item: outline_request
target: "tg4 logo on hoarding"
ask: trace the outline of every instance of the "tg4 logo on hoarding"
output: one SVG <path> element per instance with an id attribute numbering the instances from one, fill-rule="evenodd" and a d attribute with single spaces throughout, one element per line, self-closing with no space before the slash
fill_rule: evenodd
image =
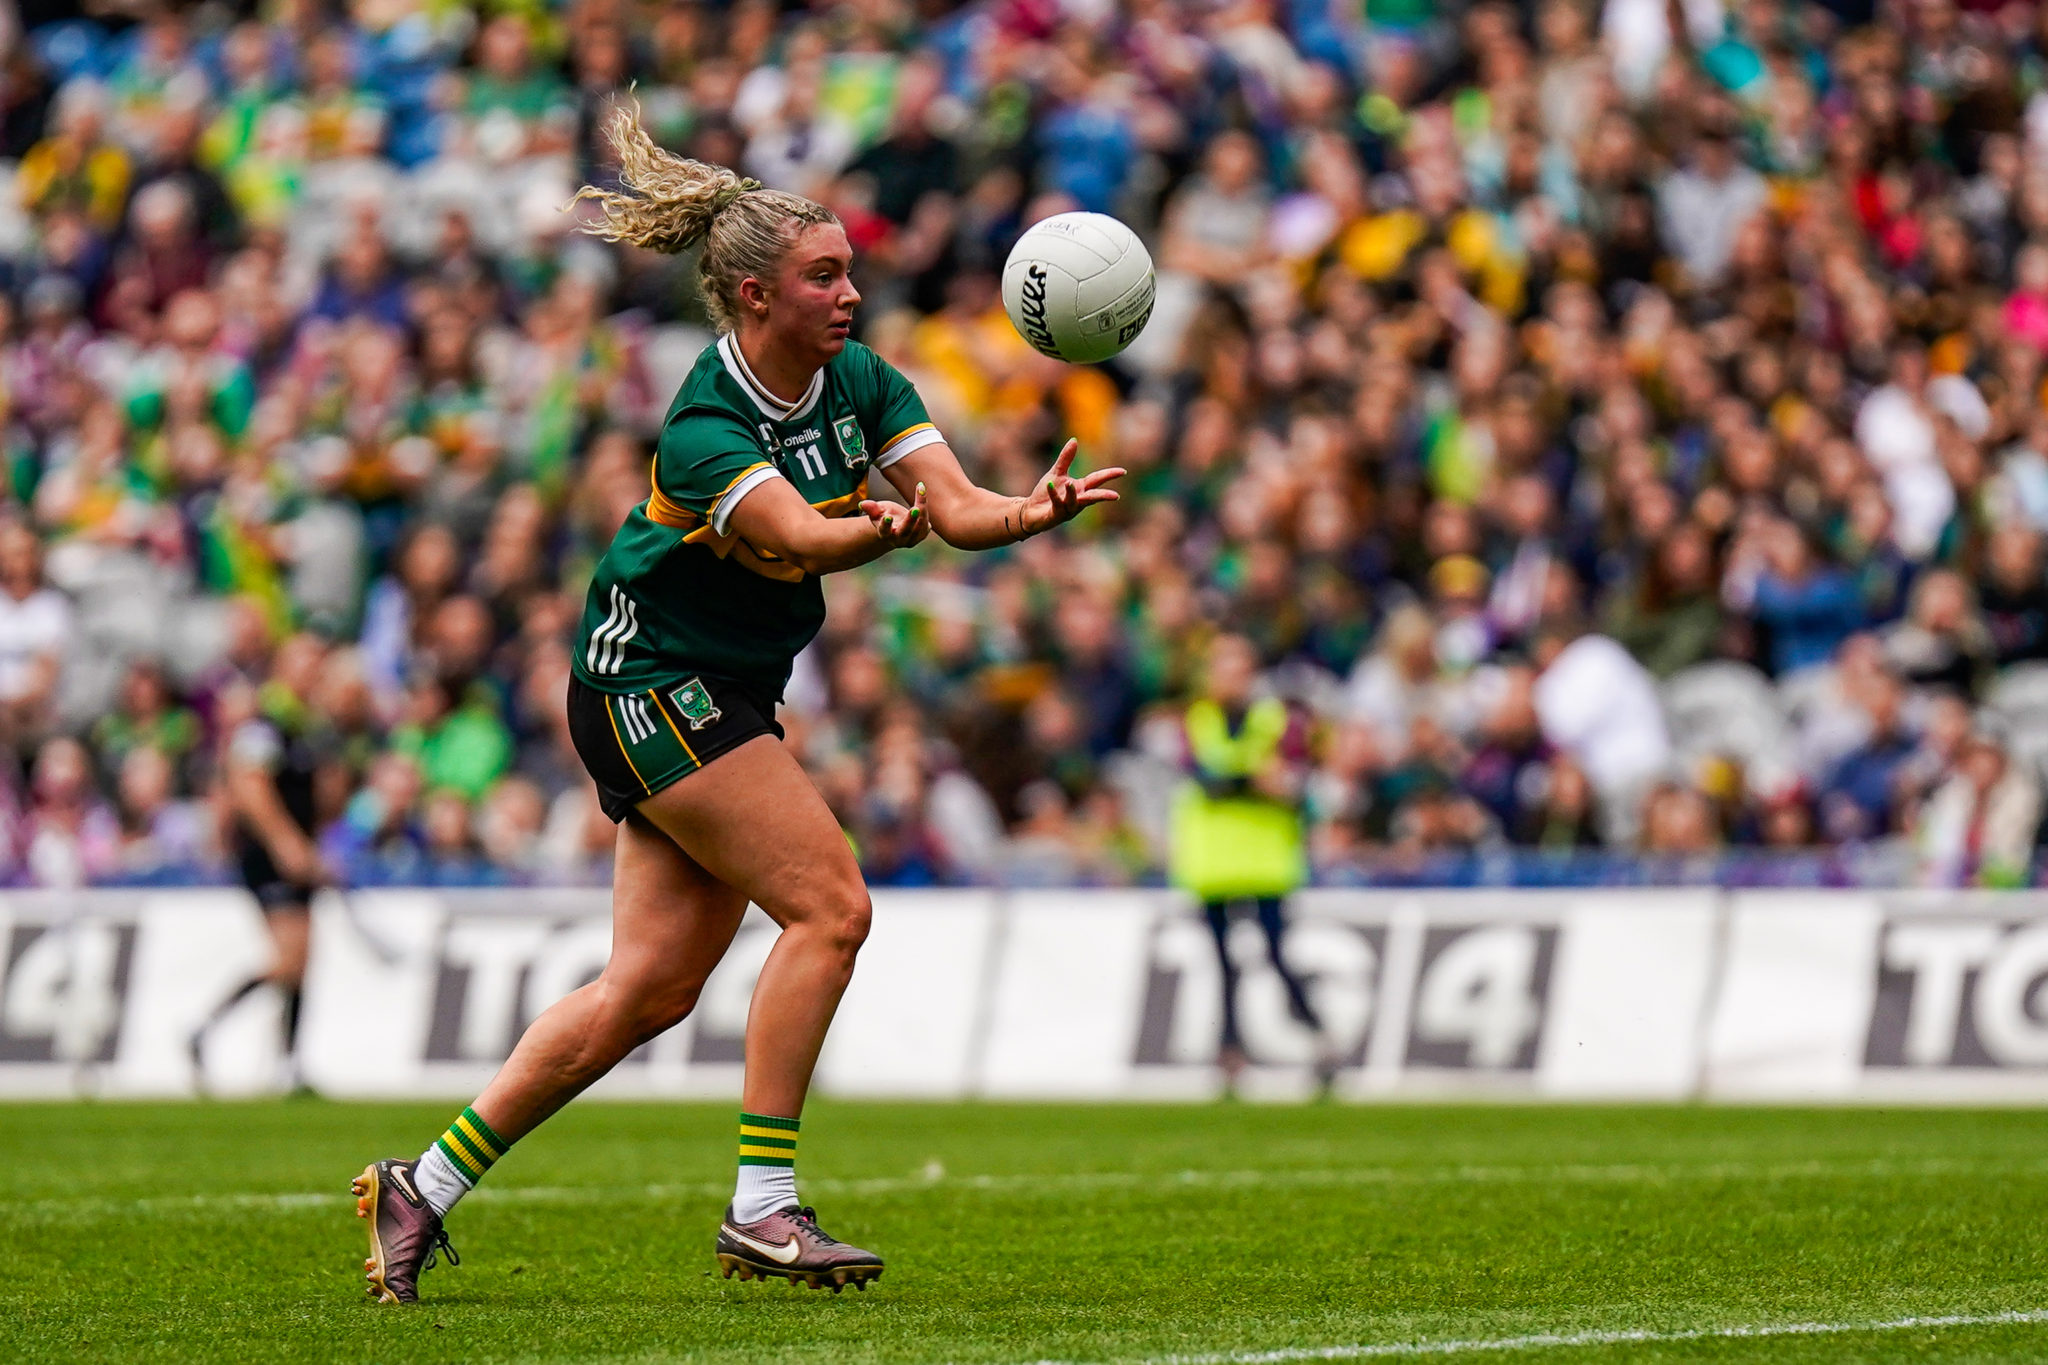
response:
<path id="1" fill-rule="evenodd" d="M 427 1063 L 503 1062 L 533 1019 L 566 994 L 597 979 L 610 955 L 612 931 L 607 919 L 595 916 L 481 914 L 451 916 L 439 943 L 421 1055 Z M 686 1059 L 691 1063 L 740 1063 L 744 1057 L 744 1027 L 753 978 L 775 937 L 774 927 L 758 917 L 744 925 L 727 957 L 733 968 L 714 976 L 691 1020 Z M 650 1062 L 655 1044 L 649 1042 L 627 1057 L 628 1065 Z"/>
<path id="2" fill-rule="evenodd" d="M 1326 1036 L 1337 1045 L 1345 1067 L 1379 1071 L 1532 1072 L 1545 1023 L 1558 931 L 1556 923 L 1371 919 L 1305 914 L 1292 920 L 1281 949 L 1304 986 Z M 1154 932 L 1134 1062 L 1141 1067 L 1213 1065 L 1218 1055 L 1223 981 L 1211 932 L 1196 916 L 1172 915 L 1161 918 Z M 1304 1063 L 1312 1057 L 1314 1038 L 1290 1013 L 1285 989 L 1267 961 L 1262 937 L 1251 923 L 1239 922 L 1225 940 L 1239 974 L 1235 998 L 1246 1047 L 1261 1062 Z"/>
<path id="3" fill-rule="evenodd" d="M 1892 919 L 1885 927 L 1880 948 L 1877 986 L 1864 1062 L 1871 1067 L 2007 1068 L 2048 1067 L 2048 921 L 1946 917 Z"/>
<path id="4" fill-rule="evenodd" d="M 110 1062 L 113 1058 L 123 1016 L 136 933 L 135 924 L 83 918 L 57 923 L 10 922 L 0 913 L 0 1063 Z"/>

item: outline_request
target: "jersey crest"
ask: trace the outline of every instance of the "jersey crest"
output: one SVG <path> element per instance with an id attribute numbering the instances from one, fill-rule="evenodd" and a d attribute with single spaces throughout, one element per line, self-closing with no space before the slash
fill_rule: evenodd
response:
<path id="1" fill-rule="evenodd" d="M 841 452 L 845 468 L 852 472 L 866 468 L 870 458 L 862 431 L 855 416 L 837 418 L 832 425 L 834 436 Z"/>

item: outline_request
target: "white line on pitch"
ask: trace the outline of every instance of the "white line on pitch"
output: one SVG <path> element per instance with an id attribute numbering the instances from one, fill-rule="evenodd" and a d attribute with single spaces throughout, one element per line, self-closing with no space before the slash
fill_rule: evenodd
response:
<path id="1" fill-rule="evenodd" d="M 1662 1331 L 1646 1329 L 1533 1334 L 1504 1338 L 1355 1344 L 1240 1352 L 1149 1357 L 1132 1365 L 1286 1365 L 1290 1362 L 1331 1361 L 1528 1351 L 1575 1347 L 1873 1333 L 1965 1327 L 2048 1323 L 2048 1309 L 1972 1315 L 1917 1316 L 1878 1321 L 1857 1322 L 1764 1324 Z M 1063 1362 L 1045 1360 L 1030 1365 L 1059 1365 Z"/>
<path id="2" fill-rule="evenodd" d="M 1691 1167 L 1625 1163 L 1525 1167 L 1472 1165 L 1442 1168 L 1361 1167 L 1337 1169 L 1129 1171 L 952 1175 L 939 1172 L 908 1177 L 864 1179 L 806 1178 L 806 1191 L 871 1197 L 944 1191 L 974 1191 L 1030 1197 L 1096 1189 L 1150 1190 L 1537 1183 L 1548 1184 L 1655 1184 L 1698 1181 L 1762 1182 L 1824 1178 L 1887 1179 L 1950 1175 L 2036 1175 L 2048 1173 L 2048 1163 L 2022 1163 L 1993 1167 L 1977 1161 L 1933 1157 L 1919 1161 L 1804 1162 L 1775 1164 L 1715 1163 Z M 349 1196 L 317 1192 L 208 1194 L 158 1197 L 0 1200 L 0 1213 L 52 1221 L 85 1220 L 97 1217 L 241 1210 L 293 1211 L 339 1207 Z M 729 1180 L 628 1186 L 483 1186 L 467 1198 L 486 1203 L 611 1203 L 724 1197 L 731 1192 Z"/>

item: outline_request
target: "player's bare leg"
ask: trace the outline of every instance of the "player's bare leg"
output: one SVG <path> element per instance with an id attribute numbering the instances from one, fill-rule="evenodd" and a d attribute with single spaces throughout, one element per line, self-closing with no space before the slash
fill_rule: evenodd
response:
<path id="1" fill-rule="evenodd" d="M 610 959 L 599 979 L 567 995 L 533 1022 L 495 1079 L 423 1159 L 373 1162 L 354 1183 L 359 1214 L 370 1221 L 370 1255 L 365 1265 L 370 1295 L 388 1303 L 417 1299 L 417 1276 L 447 1244 L 440 1222 L 450 1206 L 514 1140 L 533 1129 L 644 1042 L 679 1022 L 694 1006 L 704 981 L 730 944 L 747 903 L 647 822 L 631 818 L 620 825 L 614 881 L 614 940 Z M 430 1160 L 444 1171 L 423 1170 Z"/>
<path id="2" fill-rule="evenodd" d="M 265 921 L 273 950 L 273 961 L 264 979 L 281 989 L 295 991 L 301 989 L 308 963 L 310 935 L 310 915 L 306 907 L 293 907 L 276 911 L 266 916 Z"/>
<path id="3" fill-rule="evenodd" d="M 718 1237 L 718 1256 L 728 1275 L 774 1275 L 836 1291 L 848 1282 L 860 1287 L 882 1272 L 880 1257 L 834 1240 L 797 1204 L 792 1180 L 796 1129 L 822 1043 L 869 929 L 870 901 L 861 873 L 830 808 L 779 739 L 756 737 L 641 804 L 640 809 L 720 880 L 760 906 L 783 929 L 761 972 L 750 1004 L 741 1140 L 743 1194 L 749 1188 L 749 1174 L 783 1174 L 766 1207 L 740 1208 L 738 1194 Z"/>
<path id="4" fill-rule="evenodd" d="M 707 977 L 729 947 L 746 908 L 746 897 L 722 882 L 656 828 L 631 817 L 620 824 L 614 878 L 614 938 L 611 956 L 599 978 L 564 997 L 533 1021 L 500 1071 L 472 1106 L 498 1133 L 515 1142 L 616 1066 L 632 1050 L 680 1022 L 693 1009 Z"/>
<path id="5" fill-rule="evenodd" d="M 750 1112 L 800 1115 L 822 1043 L 868 930 L 871 901 L 852 851 L 823 798 L 781 741 L 761 735 L 643 802 L 639 809 L 725 885 L 760 906 L 783 930 L 759 975 L 747 1023 L 744 1104 Z"/>

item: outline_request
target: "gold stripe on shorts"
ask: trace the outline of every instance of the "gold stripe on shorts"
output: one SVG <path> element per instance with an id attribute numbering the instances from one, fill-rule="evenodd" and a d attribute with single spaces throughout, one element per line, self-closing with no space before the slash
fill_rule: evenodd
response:
<path id="1" fill-rule="evenodd" d="M 650 689 L 649 696 L 654 699 L 656 712 L 666 721 L 688 757 L 701 768 L 703 765 L 682 735 L 680 730 L 661 703 L 658 694 L 654 689 Z"/>

